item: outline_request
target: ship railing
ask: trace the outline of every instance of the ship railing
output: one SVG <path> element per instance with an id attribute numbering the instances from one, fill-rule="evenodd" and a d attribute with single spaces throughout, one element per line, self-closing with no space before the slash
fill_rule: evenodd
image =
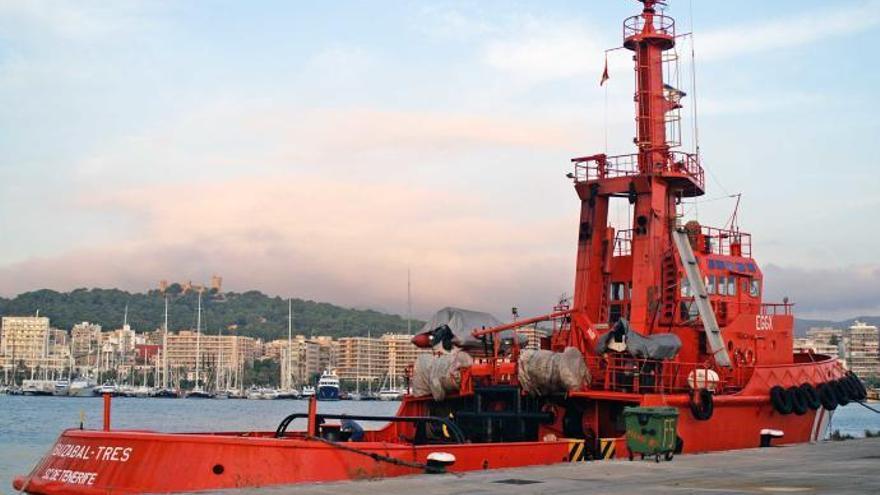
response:
<path id="1" fill-rule="evenodd" d="M 701 226 L 701 233 L 704 239 L 705 244 L 701 250 L 706 253 L 727 256 L 736 256 L 751 257 L 751 234 L 746 233 L 736 230 L 716 228 L 717 227 Z"/>
<path id="2" fill-rule="evenodd" d="M 675 23 L 674 18 L 656 13 L 652 15 L 652 22 L 653 32 L 667 35 L 673 37 L 675 36 Z M 642 33 L 645 27 L 645 18 L 641 15 L 636 15 L 625 19 L 623 25 L 623 33 L 624 39 L 626 39 Z"/>
<path id="3" fill-rule="evenodd" d="M 792 315 L 794 303 L 785 302 L 781 303 L 762 303 L 760 309 L 760 314 L 765 316 L 788 315 Z"/>
<path id="4" fill-rule="evenodd" d="M 654 173 L 659 174 L 670 173 L 686 175 L 703 190 L 705 183 L 704 171 L 697 155 L 675 151 L 669 153 L 669 158 L 666 163 L 658 163 L 649 170 L 643 172 L 639 166 L 639 154 L 632 154 L 608 156 L 604 154 L 575 158 L 571 160 L 576 167 L 572 178 L 577 182 L 588 182 L 603 179 L 634 176 L 644 173 Z"/>
<path id="5" fill-rule="evenodd" d="M 634 393 L 686 393 L 694 389 L 706 388 L 719 393 L 740 388 L 744 385 L 745 375 L 739 371 L 729 372 L 720 371 L 709 363 L 689 363 L 672 360 L 660 360 L 634 357 L 622 355 L 587 356 L 587 364 L 592 376 L 590 389 Z"/>

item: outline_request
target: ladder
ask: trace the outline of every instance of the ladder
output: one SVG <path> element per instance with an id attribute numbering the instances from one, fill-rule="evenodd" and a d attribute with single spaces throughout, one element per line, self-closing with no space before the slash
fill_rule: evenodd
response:
<path id="1" fill-rule="evenodd" d="M 672 237 L 680 257 L 687 279 L 694 294 L 694 299 L 706 334 L 707 340 L 716 362 L 719 366 L 728 368 L 732 367 L 722 333 L 710 303 L 708 294 L 689 240 L 687 231 L 682 228 L 675 228 L 672 233 Z"/>

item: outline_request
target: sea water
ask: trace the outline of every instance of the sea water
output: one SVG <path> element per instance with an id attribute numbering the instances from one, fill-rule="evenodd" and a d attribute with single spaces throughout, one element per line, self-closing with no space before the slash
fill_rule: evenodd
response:
<path id="1" fill-rule="evenodd" d="M 122 429 L 143 429 L 176 432 L 263 430 L 274 431 L 279 423 L 288 413 L 307 413 L 307 402 L 296 400 L 237 400 L 113 398 L 111 427 Z M 79 426 L 81 414 L 86 428 L 99 429 L 102 425 L 103 401 L 99 398 L 0 396 L 0 494 L 12 492 L 10 483 L 13 475 L 26 474 L 49 449 L 63 429 Z M 829 429 L 856 436 L 863 436 L 866 429 L 874 431 L 880 430 L 880 415 L 854 403 L 836 410 Z M 319 402 L 319 410 L 323 412 L 374 415 L 393 415 L 399 407 L 399 402 L 365 401 Z M 302 420 L 292 425 L 290 429 L 303 429 L 306 423 Z M 872 403 L 873 408 L 880 409 L 880 403 Z"/>

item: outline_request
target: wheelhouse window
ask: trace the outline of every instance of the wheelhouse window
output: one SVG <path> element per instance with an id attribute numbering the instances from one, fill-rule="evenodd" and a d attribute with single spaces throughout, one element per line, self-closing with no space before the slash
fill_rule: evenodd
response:
<path id="1" fill-rule="evenodd" d="M 761 284 L 760 280 L 754 278 L 750 280 L 749 293 L 751 297 L 756 297 L 760 296 Z"/>
<path id="2" fill-rule="evenodd" d="M 718 295 L 725 296 L 727 295 L 727 278 L 723 276 L 719 276 L 717 279 L 717 291 Z"/>
<path id="3" fill-rule="evenodd" d="M 727 295 L 730 296 L 735 296 L 737 292 L 736 279 L 737 278 L 733 276 L 729 276 L 728 278 L 727 276 Z"/>
<path id="4" fill-rule="evenodd" d="M 706 278 L 706 287 L 707 293 L 711 295 L 716 293 L 716 276 L 714 275 L 708 275 Z"/>

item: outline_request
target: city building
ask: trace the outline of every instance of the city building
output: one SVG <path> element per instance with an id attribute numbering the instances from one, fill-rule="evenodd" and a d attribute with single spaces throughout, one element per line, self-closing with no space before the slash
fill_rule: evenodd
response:
<path id="1" fill-rule="evenodd" d="M 222 336 L 206 334 L 197 335 L 196 331 L 184 330 L 176 333 L 169 333 L 167 339 L 167 358 L 169 370 L 177 370 L 186 373 L 194 372 L 198 356 L 199 360 L 199 368 L 203 371 L 218 369 L 237 371 L 241 366 L 250 366 L 258 356 L 255 338 L 229 335 Z"/>
<path id="2" fill-rule="evenodd" d="M 0 366 L 4 371 L 4 377 L 8 377 L 10 371 L 17 370 L 23 365 L 31 375 L 39 372 L 42 378 L 49 372 L 57 375 L 68 365 L 69 355 L 65 350 L 60 354 L 55 352 L 58 348 L 56 341 L 62 338 L 58 333 L 58 329 L 50 329 L 50 323 L 49 318 L 36 316 L 5 316 L 0 321 Z"/>
<path id="3" fill-rule="evenodd" d="M 385 373 L 387 375 L 389 384 L 397 386 L 402 386 L 408 370 L 413 364 L 419 354 L 430 354 L 431 349 L 420 349 L 411 343 L 412 335 L 404 334 L 387 333 L 380 337 L 384 353 L 387 357 L 387 363 Z"/>
<path id="4" fill-rule="evenodd" d="M 862 378 L 871 377 L 880 377 L 880 341 L 880 333 L 877 326 L 870 325 L 857 321 L 848 329 L 846 343 L 846 362 L 849 369 Z"/>
<path id="5" fill-rule="evenodd" d="M 70 333 L 71 351 L 75 364 L 79 366 L 94 366 L 97 362 L 97 353 L 100 348 L 102 327 L 100 325 L 87 322 L 76 323 L 72 328 Z"/>
<path id="6" fill-rule="evenodd" d="M 341 380 L 351 381 L 372 382 L 401 385 L 409 367 L 414 363 L 419 354 L 430 353 L 430 349 L 420 349 L 411 343 L 412 335 L 404 334 L 387 333 L 379 337 L 343 337 L 338 340 L 336 356 L 336 371 Z"/>

